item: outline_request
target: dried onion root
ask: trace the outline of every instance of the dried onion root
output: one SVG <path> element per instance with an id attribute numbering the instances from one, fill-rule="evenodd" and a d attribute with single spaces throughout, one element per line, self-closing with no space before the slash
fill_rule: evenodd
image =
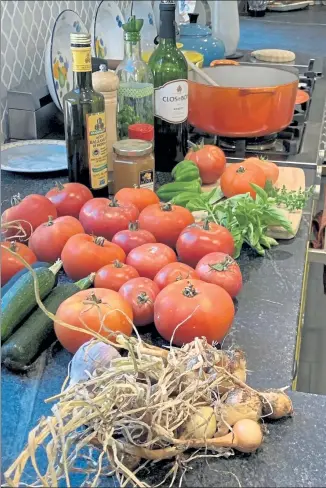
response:
<path id="1" fill-rule="evenodd" d="M 85 468 L 86 483 L 90 484 L 102 474 L 113 473 L 118 477 L 121 485 L 146 486 L 137 476 L 144 464 L 188 455 L 188 449 L 204 449 L 203 457 L 207 451 L 213 452 L 209 456 L 222 456 L 226 450 L 234 449 L 244 452 L 253 452 L 261 445 L 263 438 L 261 427 L 257 421 L 261 413 L 263 397 L 271 392 L 256 392 L 232 375 L 231 358 L 235 357 L 232 351 L 222 352 L 209 345 L 205 338 L 197 339 L 180 349 L 173 348 L 161 354 L 162 350 L 134 338 L 127 339 L 123 336 L 117 336 L 117 342 L 129 350 L 128 357 L 112 359 L 110 368 L 84 382 L 77 384 L 53 398 L 59 400 L 53 408 L 53 416 L 42 420 L 36 429 L 30 434 L 28 446 L 4 475 L 9 486 L 19 486 L 23 484 L 22 475 L 29 458 L 33 459 L 38 483 L 48 486 L 58 486 L 60 479 L 65 479 L 68 487 L 70 483 L 70 473 L 74 471 L 84 446 L 93 446 L 99 453 L 100 463 L 97 470 Z M 217 428 L 216 421 L 221 418 L 221 411 L 233 430 L 222 437 L 214 437 L 214 432 Z M 48 467 L 42 476 L 37 467 L 37 452 L 40 447 L 46 448 Z M 224 397 L 218 394 L 219 387 L 226 379 L 233 386 Z M 179 465 L 177 461 L 171 473 L 175 477 Z M 93 472 L 93 481 L 89 480 Z"/>
<path id="2" fill-rule="evenodd" d="M 198 338 L 180 349 L 172 347 L 166 350 L 144 343 L 139 336 L 131 338 L 116 334 L 116 340 L 120 347 L 128 351 L 128 357 L 114 358 L 108 369 L 103 368 L 88 380 L 77 384 L 50 399 L 57 402 L 52 409 L 53 415 L 41 420 L 36 428 L 29 434 L 28 445 L 5 474 L 6 483 L 11 487 L 25 486 L 23 477 L 28 461 L 33 464 L 37 484 L 44 486 L 60 486 L 60 480 L 64 480 L 66 486 L 71 486 L 71 474 L 75 471 L 81 472 L 86 476 L 82 486 L 98 486 L 100 476 L 117 475 L 121 486 L 129 484 L 143 488 L 149 486 L 137 476 L 141 468 L 152 461 L 175 458 L 174 466 L 169 472 L 173 483 L 180 465 L 184 473 L 185 459 L 188 464 L 196 455 L 185 458 L 188 449 L 204 449 L 200 457 L 206 457 L 209 450 L 217 458 L 235 449 L 245 452 L 253 452 L 262 444 L 263 437 L 260 425 L 253 419 L 241 419 L 235 422 L 231 432 L 222 437 L 202 438 L 191 437 L 191 428 L 185 439 L 180 439 L 180 431 L 203 406 L 213 410 L 217 421 L 220 404 L 228 398 L 231 405 L 232 391 L 242 389 L 252 394 L 247 397 L 251 399 L 259 394 L 264 410 L 269 406 L 273 408 L 274 416 L 280 414 L 275 397 L 275 391 L 257 392 L 245 383 L 245 360 L 242 351 L 220 351 L 208 344 L 205 338 Z M 44 307 L 40 299 L 35 271 L 24 262 L 34 278 L 37 303 L 48 316 L 55 318 Z M 38 468 L 39 450 L 47 459 L 46 470 Z M 108 340 L 87 329 L 87 334 L 110 345 Z M 85 456 L 82 451 L 92 449 L 92 455 Z M 79 463 L 82 458 L 86 466 L 81 469 Z M 71 325 L 61 322 L 65 326 L 74 329 Z M 240 394 L 243 400 L 247 399 L 246 395 Z M 94 458 L 93 449 L 98 453 Z M 282 398 L 287 396 L 282 390 Z M 184 457 L 179 463 L 180 454 Z"/>

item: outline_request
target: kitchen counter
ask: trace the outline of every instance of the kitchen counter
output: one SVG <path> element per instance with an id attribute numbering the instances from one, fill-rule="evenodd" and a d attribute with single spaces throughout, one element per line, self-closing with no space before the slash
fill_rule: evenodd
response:
<path id="1" fill-rule="evenodd" d="M 237 301 L 237 313 L 233 327 L 224 345 L 236 344 L 243 348 L 248 357 L 249 383 L 256 388 L 283 387 L 291 384 L 295 370 L 294 355 L 300 310 L 302 285 L 306 259 L 306 251 L 311 215 L 309 208 L 304 214 L 298 234 L 294 240 L 280 242 L 279 247 L 267 252 L 264 258 L 258 257 L 248 249 L 243 252 L 239 261 L 244 279 L 244 287 Z M 239 486 L 234 474 L 243 486 L 273 486 L 277 487 L 294 486 L 326 486 L 326 478 L 324 466 L 324 442 L 326 397 L 292 393 L 296 414 L 293 418 L 270 425 L 270 433 L 262 449 L 252 456 L 239 455 L 227 460 L 209 460 L 211 471 L 204 460 L 196 461 L 191 472 L 187 474 L 183 486 Z M 58 392 L 66 375 L 68 362 L 72 356 L 55 346 L 42 355 L 28 374 L 19 376 L 2 369 L 2 458 L 3 471 L 7 468 L 23 448 L 29 431 L 37 422 L 42 415 L 49 415 L 51 406 L 44 403 L 44 399 Z M 2 194 L 3 208 L 9 206 L 10 197 L 14 194 L 45 193 L 56 180 L 64 181 L 66 176 L 55 174 L 47 177 L 15 175 L 3 172 L 2 177 Z M 162 341 L 152 330 L 144 333 L 144 339 L 161 345 Z M 307 185 L 313 184 L 315 169 L 305 169 Z"/>

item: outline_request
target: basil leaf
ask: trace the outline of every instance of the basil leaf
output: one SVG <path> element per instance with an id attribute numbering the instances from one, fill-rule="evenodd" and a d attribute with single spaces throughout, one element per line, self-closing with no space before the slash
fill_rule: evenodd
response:
<path id="1" fill-rule="evenodd" d="M 267 180 L 265 185 L 264 189 L 267 195 L 267 196 L 272 197 L 276 196 L 275 195 L 275 188 L 271 180 Z"/>
<path id="2" fill-rule="evenodd" d="M 269 248 L 273 246 L 278 246 L 278 242 L 274 239 L 268 236 L 264 235 L 262 235 L 260 239 L 260 243 L 266 247 Z"/>
<path id="3" fill-rule="evenodd" d="M 274 207 L 270 207 L 264 211 L 264 214 L 262 218 L 263 223 L 268 226 L 280 226 L 292 234 L 293 234 L 293 228 L 292 230 L 291 222 L 287 219 L 282 211 Z"/>
<path id="4" fill-rule="evenodd" d="M 237 259 L 240 255 L 240 254 L 243 244 L 244 241 L 242 237 L 237 238 L 239 239 L 234 239 L 235 243 L 234 259 Z"/>
<path id="5" fill-rule="evenodd" d="M 256 193 L 260 198 L 263 203 L 265 203 L 267 202 L 268 194 L 262 188 L 257 185 L 253 183 L 251 183 L 250 186 L 254 189 Z M 257 200 L 257 197 L 256 198 Z"/>
<path id="6" fill-rule="evenodd" d="M 197 211 L 206 210 L 206 203 L 203 199 L 201 195 L 194 195 L 194 198 L 189 201 L 186 205 L 186 208 L 192 212 L 193 211 Z"/>
<path id="7" fill-rule="evenodd" d="M 209 193 L 209 197 L 208 202 L 210 205 L 213 205 L 225 197 L 220 187 L 218 187 L 213 190 L 213 191 Z"/>

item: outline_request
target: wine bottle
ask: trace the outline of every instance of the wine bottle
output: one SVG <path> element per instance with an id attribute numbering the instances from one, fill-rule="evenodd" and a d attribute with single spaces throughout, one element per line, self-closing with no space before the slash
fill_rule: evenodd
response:
<path id="1" fill-rule="evenodd" d="M 188 129 L 187 125 L 188 109 L 188 71 L 187 62 L 183 54 L 176 46 L 175 7 L 175 2 L 166 3 L 160 2 L 160 18 L 159 45 L 150 57 L 149 64 L 154 76 L 154 85 L 155 93 L 154 97 L 155 157 L 155 170 L 162 172 L 171 172 L 174 166 L 183 159 L 187 151 Z"/>
<path id="2" fill-rule="evenodd" d="M 89 34 L 71 34 L 71 46 L 73 61 L 73 67 L 74 85 L 72 90 L 65 95 L 63 101 L 66 143 L 68 163 L 69 181 L 82 183 L 91 189 L 95 197 L 108 197 L 108 163 L 107 140 L 105 120 L 105 103 L 103 95 L 94 90 L 92 84 L 91 51 L 91 38 Z"/>

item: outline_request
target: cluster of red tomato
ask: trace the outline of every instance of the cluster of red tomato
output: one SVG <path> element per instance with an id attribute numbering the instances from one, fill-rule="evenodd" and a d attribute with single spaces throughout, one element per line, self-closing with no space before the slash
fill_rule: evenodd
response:
<path id="1" fill-rule="evenodd" d="M 93 290 L 82 291 L 62 303 L 57 311 L 56 334 L 61 343 L 72 353 L 90 337 L 86 334 L 69 329 L 60 324 L 59 320 L 83 330 L 86 326 L 109 337 L 111 331 L 121 331 L 128 335 L 132 333 L 132 321 L 137 327 L 154 323 L 159 333 L 166 339 L 178 345 L 191 341 L 197 336 L 206 336 L 209 341 L 221 341 L 231 326 L 234 316 L 234 305 L 232 300 L 239 292 L 242 286 L 242 279 L 239 267 L 231 256 L 234 251 L 234 241 L 228 230 L 214 223 L 202 222 L 194 225 L 194 216 L 185 208 L 168 204 L 161 204 L 156 194 L 150 190 L 134 188 L 120 190 L 113 201 L 105 198 L 93 198 L 91 193 L 85 186 L 75 183 L 67 183 L 51 190 L 46 196 L 31 195 L 3 213 L 3 222 L 21 222 L 29 240 L 29 247 L 17 242 L 18 252 L 29 262 L 36 260 L 52 262 L 61 257 L 65 273 L 73 280 L 79 280 L 92 272 L 96 273 Z"/>

